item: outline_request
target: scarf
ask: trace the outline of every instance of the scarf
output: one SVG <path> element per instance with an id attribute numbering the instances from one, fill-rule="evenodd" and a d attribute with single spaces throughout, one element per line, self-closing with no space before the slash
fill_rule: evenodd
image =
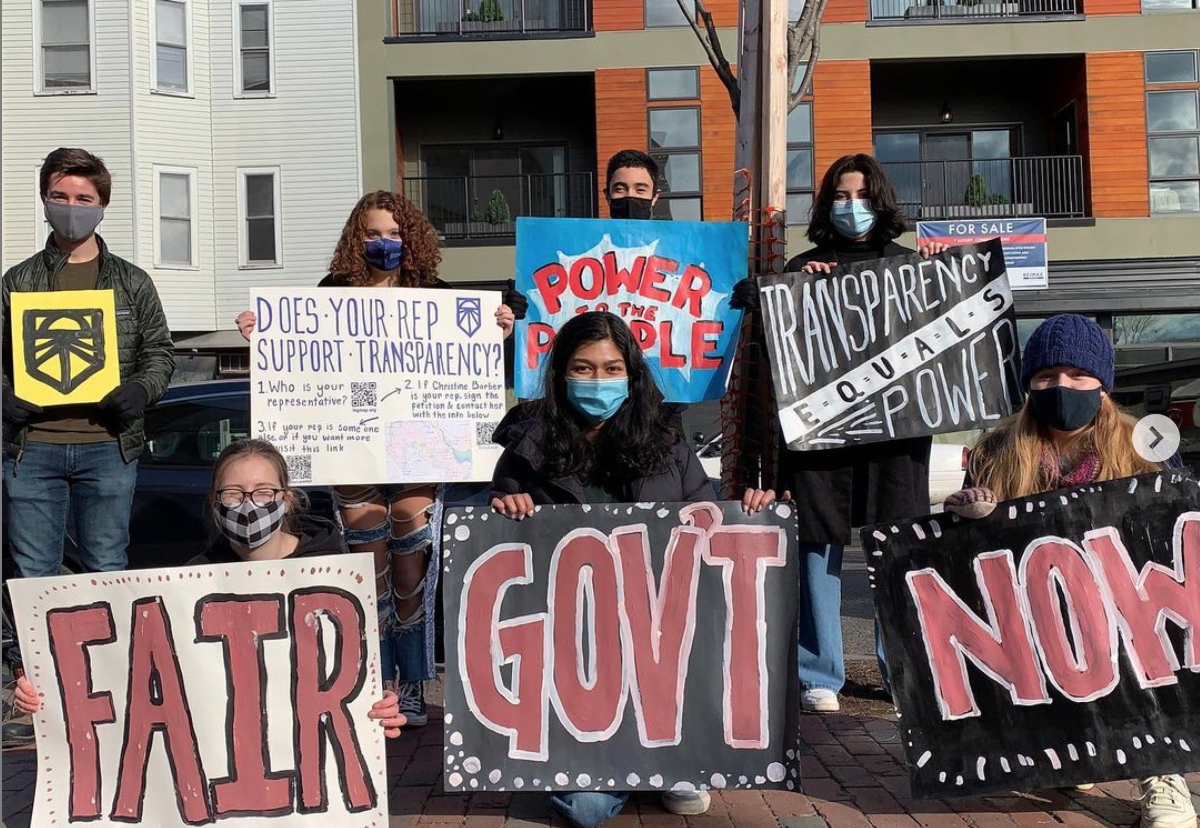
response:
<path id="1" fill-rule="evenodd" d="M 1039 463 L 1042 477 L 1049 489 L 1069 488 L 1093 483 L 1099 478 L 1100 464 L 1098 455 L 1090 449 L 1083 453 L 1073 468 L 1064 472 L 1062 460 L 1051 447 L 1043 445 L 1039 457 Z"/>

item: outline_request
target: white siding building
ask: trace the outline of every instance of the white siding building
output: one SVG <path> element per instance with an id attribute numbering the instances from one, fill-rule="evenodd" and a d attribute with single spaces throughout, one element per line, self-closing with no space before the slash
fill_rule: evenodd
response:
<path id="1" fill-rule="evenodd" d="M 353 0 L 5 0 L 2 6 L 2 54 L 3 266 L 9 268 L 42 247 L 46 236 L 36 175 L 44 155 L 60 146 L 80 146 L 104 158 L 114 178 L 112 200 L 99 231 L 115 254 L 136 262 L 153 276 L 179 346 L 206 347 L 242 344 L 232 325 L 235 315 L 248 307 L 250 290 L 258 286 L 315 285 L 324 274 L 340 231 L 360 192 L 355 4 Z"/>

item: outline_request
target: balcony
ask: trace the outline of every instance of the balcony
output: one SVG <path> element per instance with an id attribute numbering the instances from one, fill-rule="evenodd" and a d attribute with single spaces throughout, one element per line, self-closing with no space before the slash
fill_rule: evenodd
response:
<path id="1" fill-rule="evenodd" d="M 976 217 L 981 218 L 1037 217 L 1054 218 L 1077 218 L 1085 216 L 1083 165 L 1082 155 L 963 160 L 899 162 L 882 162 L 896 190 L 901 209 L 911 220 L 945 220 Z"/>
<path id="2" fill-rule="evenodd" d="M 944 0 L 870 0 L 870 17 L 872 22 L 904 23 L 965 22 L 999 19 L 1013 20 L 1026 19 L 1049 19 L 1073 16 L 1080 13 L 1079 0 L 960 0 L 948 2 Z"/>
<path id="3" fill-rule="evenodd" d="M 585 218 L 595 217 L 595 181 L 592 172 L 569 173 L 449 177 L 411 177 L 404 180 L 404 195 L 420 207 L 447 243 L 489 242 L 496 244 L 509 244 L 515 237 L 516 218 L 521 217 L 562 217 Z"/>
<path id="4" fill-rule="evenodd" d="M 508 38 L 541 35 L 566 35 L 589 32 L 590 28 L 590 0 L 398 0 L 398 37 L 406 39 Z"/>

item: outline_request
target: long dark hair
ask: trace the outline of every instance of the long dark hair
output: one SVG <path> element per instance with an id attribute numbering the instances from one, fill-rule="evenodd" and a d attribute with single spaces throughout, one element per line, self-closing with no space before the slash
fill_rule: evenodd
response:
<path id="1" fill-rule="evenodd" d="M 842 237 L 832 224 L 831 212 L 840 178 L 847 173 L 857 172 L 863 174 L 871 204 L 876 216 L 876 221 L 868 237 L 869 242 L 881 246 L 891 241 L 905 232 L 905 218 L 898 205 L 894 189 L 884 170 L 872 156 L 862 153 L 842 156 L 832 164 L 825 174 L 813 205 L 807 236 L 818 247 L 831 246 Z"/>
<path id="2" fill-rule="evenodd" d="M 556 477 L 574 477 L 584 482 L 600 485 L 611 491 L 619 491 L 632 481 L 661 472 L 666 468 L 675 437 L 663 399 L 642 353 L 629 328 L 619 317 L 607 312 L 587 312 L 571 318 L 557 333 L 545 369 L 543 398 L 534 404 L 534 416 L 542 423 L 543 455 L 547 472 Z M 629 396 L 592 441 L 587 437 L 587 423 L 570 402 L 567 395 L 567 372 L 571 358 L 580 347 L 603 340 L 612 341 L 624 357 L 629 383 Z"/>

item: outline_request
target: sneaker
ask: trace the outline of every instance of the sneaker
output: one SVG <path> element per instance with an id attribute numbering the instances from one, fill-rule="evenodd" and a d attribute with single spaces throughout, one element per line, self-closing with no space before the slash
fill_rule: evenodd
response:
<path id="1" fill-rule="evenodd" d="M 428 716 L 423 695 L 423 682 L 400 682 L 398 686 L 399 706 L 400 713 L 406 717 L 407 721 L 406 726 L 411 727 L 425 727 L 428 723 Z"/>
<path id="2" fill-rule="evenodd" d="M 811 688 L 803 691 L 801 695 L 801 708 L 807 712 L 838 712 L 840 708 L 837 694 L 831 690 L 823 688 Z"/>
<path id="3" fill-rule="evenodd" d="M 1139 783 L 1141 804 L 1141 828 L 1194 828 L 1197 824 L 1197 814 L 1192 804 L 1189 789 L 1183 777 L 1179 775 L 1164 775 L 1144 779 Z"/>
<path id="4" fill-rule="evenodd" d="M 662 807 L 669 812 L 677 815 L 690 816 L 705 814 L 711 806 L 711 794 L 706 791 L 673 791 L 662 793 L 661 798 Z"/>

